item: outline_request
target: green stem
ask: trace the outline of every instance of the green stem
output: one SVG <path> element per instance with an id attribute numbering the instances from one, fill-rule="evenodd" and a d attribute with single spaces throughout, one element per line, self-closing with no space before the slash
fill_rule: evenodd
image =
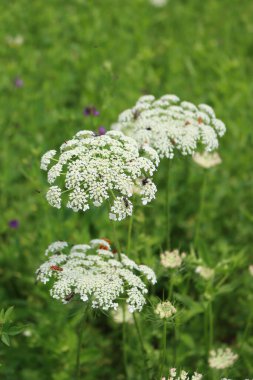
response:
<path id="1" fill-rule="evenodd" d="M 212 301 L 210 301 L 208 307 L 208 313 L 209 329 L 209 351 L 211 350 L 213 343 L 213 308 Z"/>
<path id="2" fill-rule="evenodd" d="M 169 286 L 168 297 L 169 302 L 171 300 L 174 284 L 174 278 L 173 271 L 171 274 Z"/>
<path id="3" fill-rule="evenodd" d="M 204 173 L 204 176 L 201 188 L 200 197 L 200 201 L 199 210 L 197 216 L 194 241 L 194 245 L 195 249 L 198 248 L 199 242 L 200 229 L 200 225 L 203 219 L 203 215 L 204 205 L 206 195 L 207 183 L 207 178 L 208 176 L 206 170 Z"/>
<path id="4" fill-rule="evenodd" d="M 77 333 L 77 348 L 76 361 L 75 378 L 76 380 L 80 379 L 80 369 L 81 371 L 80 362 L 81 350 L 82 346 L 82 342 L 84 327 L 84 323 L 86 319 L 86 314 L 84 311 L 84 314 L 80 322 L 80 324 Z"/>
<path id="5" fill-rule="evenodd" d="M 208 319 L 208 306 L 204 308 L 204 335 L 206 351 L 206 357 L 210 356 L 209 355 L 209 341 L 208 334 L 209 330 Z"/>
<path id="6" fill-rule="evenodd" d="M 112 222 L 113 226 L 114 237 L 116 244 L 117 251 L 119 258 L 120 262 L 121 260 L 121 248 L 117 233 L 116 226 L 115 227 L 115 223 L 114 221 Z"/>
<path id="7" fill-rule="evenodd" d="M 128 239 L 127 248 L 127 252 L 128 256 L 130 254 L 131 246 L 132 233 L 133 219 L 133 213 L 130 217 L 129 221 L 128 232 Z"/>
<path id="8" fill-rule="evenodd" d="M 167 174 L 166 179 L 166 183 L 165 202 L 165 206 L 166 204 L 165 211 L 166 229 L 166 239 L 167 249 L 170 249 L 171 242 L 170 239 L 170 228 L 171 230 L 170 221 L 170 198 L 169 194 L 170 188 L 170 165 L 171 163 L 169 159 L 168 161 Z"/>
<path id="9" fill-rule="evenodd" d="M 123 320 L 122 329 L 123 347 L 123 353 L 124 367 L 126 379 L 128 379 L 128 373 L 127 368 L 128 370 L 127 361 L 127 349 L 126 332 L 126 315 L 125 304 L 123 304 Z"/>
<path id="10" fill-rule="evenodd" d="M 167 342 L 167 325 L 166 320 L 164 320 L 163 331 L 162 343 L 163 349 L 162 359 L 161 368 L 160 377 L 164 376 L 163 375 L 164 365 L 165 367 L 166 362 L 166 358 Z"/>
<path id="11" fill-rule="evenodd" d="M 245 327 L 242 337 L 241 343 L 239 347 L 241 350 L 243 346 L 246 341 L 247 335 L 252 321 L 253 315 L 253 307 L 250 307 L 251 311 L 248 315 L 247 321 Z"/>
<path id="12" fill-rule="evenodd" d="M 179 340 L 179 327 L 178 325 L 177 316 L 175 317 L 174 334 L 175 341 L 174 344 L 174 364 L 176 368 L 177 366 L 177 347 Z"/>
<path id="13" fill-rule="evenodd" d="M 143 358 L 144 369 L 146 373 L 146 378 L 149 379 L 148 365 L 148 361 L 145 348 L 144 346 L 144 342 L 143 341 L 142 336 L 135 313 L 133 313 L 133 317 L 135 326 L 137 333 L 137 334 L 141 349 Z"/>

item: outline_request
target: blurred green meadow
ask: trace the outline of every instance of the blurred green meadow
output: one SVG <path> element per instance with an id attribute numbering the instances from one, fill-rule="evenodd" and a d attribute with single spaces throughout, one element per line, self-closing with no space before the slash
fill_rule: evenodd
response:
<path id="1" fill-rule="evenodd" d="M 215 294 L 214 342 L 227 344 L 235 348 L 239 355 L 237 363 L 228 375 L 233 380 L 253 377 L 253 331 L 249 316 L 253 311 L 253 282 L 247 267 L 253 263 L 252 247 L 253 197 L 252 157 L 253 83 L 253 2 L 249 0 L 171 0 L 163 7 L 155 7 L 146 0 L 52 0 L 47 2 L 40 0 L 2 0 L 0 4 L 0 88 L 1 168 L 0 172 L 1 200 L 0 306 L 5 309 L 13 305 L 15 309 L 13 323 L 25 325 L 22 333 L 12 337 L 10 347 L 0 343 L 0 377 L 4 380 L 72 380 L 76 346 L 76 327 L 80 316 L 75 304 L 63 305 L 50 297 L 46 287 L 36 283 L 34 272 L 44 259 L 44 251 L 53 240 L 66 240 L 75 244 L 88 242 L 91 238 L 104 237 L 114 240 L 114 233 L 104 208 L 75 213 L 65 208 L 57 210 L 49 206 L 44 197 L 47 187 L 45 175 L 39 168 L 41 155 L 48 150 L 59 147 L 62 142 L 69 139 L 80 129 L 91 129 L 97 131 L 101 125 L 108 129 L 122 111 L 133 106 L 141 94 L 152 94 L 159 97 L 167 93 L 176 94 L 182 99 L 211 105 L 227 127 L 227 133 L 221 140 L 219 151 L 223 163 L 207 172 L 195 164 L 190 157 L 176 156 L 170 164 L 170 247 L 167 242 L 164 204 L 168 166 L 168 160 L 164 160 L 155 176 L 158 189 L 157 198 L 146 207 L 138 207 L 134 217 L 133 239 L 131 257 L 141 261 L 144 254 L 146 262 L 160 275 L 160 282 L 151 291 L 153 296 L 163 297 L 168 285 L 168 276 L 159 266 L 159 253 L 168 248 L 178 248 L 188 253 L 192 252 L 196 221 L 200 206 L 203 180 L 207 176 L 207 190 L 202 198 L 199 250 L 207 265 L 213 267 L 222 262 L 220 276 L 224 287 Z M 206 298 L 214 290 L 196 283 L 191 275 L 185 283 L 177 272 L 175 302 L 188 311 L 181 326 L 179 338 L 169 331 L 167 374 L 171 363 L 181 368 L 201 371 L 211 380 L 200 322 Z M 84 344 L 81 359 L 81 379 L 125 379 L 122 360 L 121 328 L 111 317 L 98 314 L 89 316 L 84 333 Z M 161 328 L 154 324 L 148 310 L 141 315 L 143 332 L 147 339 L 145 348 L 150 356 L 151 378 L 157 380 L 156 369 L 159 364 L 158 348 Z M 128 351 L 129 379 L 142 379 L 141 353 L 133 326 L 128 325 Z M 119 222 L 118 235 L 123 245 L 128 221 Z M 88 106 L 95 106 L 100 116 L 84 116 L 83 109 Z"/>

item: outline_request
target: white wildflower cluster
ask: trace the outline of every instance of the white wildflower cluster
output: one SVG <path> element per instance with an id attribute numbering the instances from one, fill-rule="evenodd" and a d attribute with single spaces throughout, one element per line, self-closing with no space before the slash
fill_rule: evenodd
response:
<path id="1" fill-rule="evenodd" d="M 211 153 L 207 152 L 199 153 L 198 152 L 193 155 L 193 161 L 200 166 L 206 169 L 208 169 L 216 166 L 220 164 L 221 164 L 222 161 L 220 156 L 219 156 L 218 152 Z"/>
<path id="2" fill-rule="evenodd" d="M 238 355 L 231 350 L 231 349 L 227 347 L 228 348 L 218 348 L 215 352 L 215 350 L 210 351 L 208 363 L 211 368 L 222 370 L 233 366 L 233 365 L 238 358 Z"/>
<path id="3" fill-rule="evenodd" d="M 253 275 L 253 265 L 250 265 L 249 268 L 249 272 L 252 277 Z"/>
<path id="4" fill-rule="evenodd" d="M 177 311 L 177 309 L 168 301 L 164 301 L 166 302 L 162 302 L 157 305 L 155 310 L 155 314 L 160 315 L 158 316 L 162 319 L 167 319 L 173 316 Z"/>
<path id="5" fill-rule="evenodd" d="M 212 278 L 213 278 L 213 277 L 215 273 L 214 269 L 204 266 L 197 266 L 195 272 L 200 275 L 203 279 L 208 280 Z"/>
<path id="6" fill-rule="evenodd" d="M 165 267 L 166 268 L 177 268 L 181 266 L 182 262 L 186 255 L 184 252 L 180 254 L 178 249 L 176 249 L 172 251 L 166 251 L 163 253 L 161 253 L 160 257 L 161 265 Z"/>
<path id="7" fill-rule="evenodd" d="M 48 191 L 46 197 L 50 205 L 57 208 L 61 208 L 62 198 L 67 197 L 67 207 L 75 211 L 85 211 L 90 208 L 91 204 L 97 207 L 101 205 L 104 201 L 108 200 L 111 205 L 110 214 L 110 218 L 114 220 L 122 220 L 127 216 L 132 214 L 133 206 L 130 198 L 133 196 L 134 188 L 139 190 L 134 192 L 139 194 L 143 204 L 146 204 L 155 198 L 156 187 L 151 178 L 159 162 L 159 157 L 155 150 L 144 144 L 141 150 L 135 140 L 126 136 L 121 131 L 110 131 L 104 135 L 98 136 L 93 131 L 79 131 L 71 140 L 67 141 L 61 146 L 59 156 L 55 150 L 51 150 L 43 155 L 41 162 L 41 169 L 48 171 L 48 181 L 51 186 Z"/>
<path id="8" fill-rule="evenodd" d="M 196 372 L 191 376 L 187 372 L 183 370 L 179 372 L 176 368 L 171 368 L 170 371 L 168 378 L 168 380 L 201 380 L 203 376 L 203 375 Z M 166 380 L 166 377 L 164 377 L 160 380 Z"/>
<path id="9" fill-rule="evenodd" d="M 210 152 L 218 148 L 219 143 L 218 138 L 224 135 L 226 129 L 224 124 L 221 120 L 217 119 L 214 111 L 211 107 L 205 104 L 200 104 L 197 106 L 192 103 L 186 101 L 182 101 L 175 95 L 164 95 L 159 99 L 155 99 L 154 95 L 145 95 L 140 98 L 132 109 L 128 109 L 120 114 L 116 123 L 112 125 L 112 129 L 119 130 L 132 137 L 141 145 L 147 143 L 156 150 L 160 157 L 174 158 L 174 151 L 178 151 L 185 155 L 193 155 L 199 148 L 205 151 Z"/>
<path id="10" fill-rule="evenodd" d="M 119 305 L 119 299 L 125 299 L 128 306 L 128 312 L 141 311 L 146 302 L 145 296 L 148 291 L 142 277 L 144 277 L 153 284 L 156 282 L 156 277 L 152 269 L 144 265 L 138 265 L 123 254 L 112 253 L 109 241 L 104 239 L 96 239 L 87 244 L 74 245 L 70 248 L 66 242 L 56 242 L 50 245 L 46 251 L 46 255 L 51 254 L 50 258 L 38 268 L 36 272 L 38 280 L 44 283 L 51 281 L 52 285 L 50 293 L 53 298 L 60 300 L 64 303 L 69 302 L 74 296 L 78 296 L 83 302 L 89 302 L 92 308 L 99 308 L 103 310 L 117 309 Z"/>

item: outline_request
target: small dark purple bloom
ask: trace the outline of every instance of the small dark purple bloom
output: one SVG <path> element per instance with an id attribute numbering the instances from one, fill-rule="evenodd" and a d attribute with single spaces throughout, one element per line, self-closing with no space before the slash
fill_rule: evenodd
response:
<path id="1" fill-rule="evenodd" d="M 22 79 L 17 77 L 14 81 L 14 83 L 15 87 L 19 88 L 23 87 L 24 82 L 23 81 Z"/>
<path id="2" fill-rule="evenodd" d="M 94 106 L 87 106 L 89 107 L 85 107 L 83 111 L 83 114 L 86 116 L 91 116 L 91 115 L 95 116 L 99 116 L 100 113 L 99 112 Z"/>
<path id="3" fill-rule="evenodd" d="M 12 219 L 14 220 L 10 220 L 8 224 L 10 228 L 11 228 L 15 229 L 19 227 L 19 221 L 16 219 Z"/>
<path id="4" fill-rule="evenodd" d="M 101 137 L 101 135 L 105 135 L 106 133 L 106 128 L 102 126 L 101 125 L 98 129 L 98 133 Z"/>

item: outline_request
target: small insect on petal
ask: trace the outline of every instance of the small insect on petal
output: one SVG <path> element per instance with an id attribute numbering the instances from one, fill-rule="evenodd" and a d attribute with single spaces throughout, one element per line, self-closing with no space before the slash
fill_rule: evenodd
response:
<path id="1" fill-rule="evenodd" d="M 75 294 L 76 293 L 72 292 L 65 297 L 65 301 L 69 302 L 74 296 Z"/>
<path id="2" fill-rule="evenodd" d="M 99 249 L 105 250 L 109 250 L 108 246 L 101 244 L 100 243 Z"/>
<path id="3" fill-rule="evenodd" d="M 197 117 L 199 118 L 197 119 L 199 124 L 202 124 L 203 123 L 203 119 L 201 117 Z"/>
<path id="4" fill-rule="evenodd" d="M 52 265 L 50 268 L 51 270 L 56 271 L 63 271 L 63 268 L 60 267 L 55 265 Z"/>

